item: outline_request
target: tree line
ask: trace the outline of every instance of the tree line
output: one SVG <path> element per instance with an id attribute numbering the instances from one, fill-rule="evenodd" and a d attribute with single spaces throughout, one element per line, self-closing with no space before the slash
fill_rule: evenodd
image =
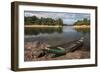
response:
<path id="1" fill-rule="evenodd" d="M 79 20 L 74 23 L 74 25 L 90 25 L 90 20 L 89 20 L 86 18 L 82 19 L 84 20 Z"/>
<path id="2" fill-rule="evenodd" d="M 25 23 L 25 25 L 63 25 L 63 22 L 61 18 L 55 19 L 49 18 L 45 18 L 43 17 L 39 18 L 36 16 L 33 16 L 29 17 L 25 17 L 24 21 Z"/>

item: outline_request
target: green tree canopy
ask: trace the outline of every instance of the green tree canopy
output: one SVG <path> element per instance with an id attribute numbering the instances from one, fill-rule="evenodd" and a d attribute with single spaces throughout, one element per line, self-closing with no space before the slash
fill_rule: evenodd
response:
<path id="1" fill-rule="evenodd" d="M 29 24 L 34 25 L 63 25 L 63 22 L 61 18 L 56 19 L 48 18 L 42 18 L 44 17 L 39 18 L 35 16 L 30 16 L 32 17 L 25 17 L 25 21 L 24 19 L 25 25 L 31 25 Z"/>
<path id="2" fill-rule="evenodd" d="M 86 18 L 82 19 L 84 20 L 79 20 L 74 23 L 74 25 L 90 25 L 90 20 L 89 20 Z"/>

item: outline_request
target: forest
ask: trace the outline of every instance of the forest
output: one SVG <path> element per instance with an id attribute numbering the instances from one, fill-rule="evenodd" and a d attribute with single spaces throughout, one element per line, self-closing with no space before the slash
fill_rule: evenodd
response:
<path id="1" fill-rule="evenodd" d="M 86 18 L 82 19 L 84 20 L 79 20 L 74 23 L 73 25 L 90 25 L 90 20 L 89 20 Z"/>
<path id="2" fill-rule="evenodd" d="M 53 26 L 51 25 L 55 26 L 53 25 L 63 26 L 68 24 L 63 24 L 63 20 L 60 18 L 57 19 L 47 18 L 42 17 L 40 18 L 36 16 L 33 16 L 29 17 L 25 17 L 24 21 L 25 23 L 23 24 L 28 25 L 44 25 Z M 82 20 L 78 20 L 72 24 L 75 26 L 76 25 L 81 25 L 79 26 L 84 25 L 90 25 L 90 20 L 86 19 L 88 18 L 83 18 Z"/>
<path id="3" fill-rule="evenodd" d="M 40 18 L 36 16 L 33 16 L 29 17 L 25 17 L 24 21 L 25 23 L 23 24 L 28 25 L 60 25 L 58 26 L 63 25 L 63 22 L 61 18 L 55 19 L 50 18 L 46 18 L 42 17 Z"/>

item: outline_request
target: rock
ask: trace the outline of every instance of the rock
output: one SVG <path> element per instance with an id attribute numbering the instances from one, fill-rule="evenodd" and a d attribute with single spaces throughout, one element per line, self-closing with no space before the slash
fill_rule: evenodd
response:
<path id="1" fill-rule="evenodd" d="M 45 50 L 41 49 L 40 50 L 36 50 L 32 52 L 32 56 L 34 57 L 35 56 L 38 58 L 40 58 L 46 55 L 47 53 Z"/>

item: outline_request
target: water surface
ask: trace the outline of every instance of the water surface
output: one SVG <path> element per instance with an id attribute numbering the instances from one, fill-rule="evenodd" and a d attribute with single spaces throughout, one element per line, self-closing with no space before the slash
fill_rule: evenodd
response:
<path id="1" fill-rule="evenodd" d="M 83 48 L 87 50 L 91 49 L 90 48 L 90 29 L 88 28 L 74 28 L 71 26 L 64 26 L 62 27 L 52 28 L 50 27 L 46 28 L 48 27 L 42 28 L 44 27 L 36 28 L 38 27 L 32 28 L 27 28 L 23 29 L 25 30 L 25 33 L 24 42 L 36 42 L 34 41 L 44 42 L 54 46 L 55 45 L 61 44 L 65 42 L 68 42 L 80 39 L 82 37 L 84 37 L 84 43 Z"/>

